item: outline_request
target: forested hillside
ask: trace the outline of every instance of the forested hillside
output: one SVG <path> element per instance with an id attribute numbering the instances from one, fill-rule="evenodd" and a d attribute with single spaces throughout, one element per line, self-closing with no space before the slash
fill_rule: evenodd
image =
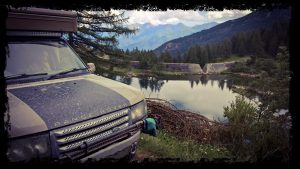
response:
<path id="1" fill-rule="evenodd" d="M 224 60 L 232 56 L 250 56 L 252 55 L 258 57 L 269 57 L 271 58 L 275 56 L 278 50 L 279 46 L 289 46 L 289 22 L 283 23 L 274 23 L 270 29 L 265 29 L 263 28 L 252 31 L 244 32 L 239 32 L 221 42 L 199 45 L 195 45 L 189 48 L 186 53 L 181 56 L 178 52 L 175 56 L 168 52 L 164 52 L 157 56 L 153 51 L 149 50 L 141 50 L 135 49 L 131 51 L 126 51 L 125 54 L 129 56 L 130 60 L 136 60 L 141 61 L 145 64 L 150 65 L 160 62 L 173 62 L 198 63 L 203 67 L 206 63 L 215 62 L 219 60 Z"/>
<path id="2" fill-rule="evenodd" d="M 279 46 L 289 46 L 289 23 L 274 23 L 270 29 L 259 29 L 254 31 L 244 32 L 239 32 L 235 34 L 230 38 L 225 39 L 223 42 L 207 44 L 205 45 L 197 45 L 190 47 L 188 51 L 183 57 L 185 62 L 198 63 L 202 66 L 206 63 L 214 61 L 218 58 L 225 58 L 234 55 L 242 56 L 243 55 L 249 55 L 273 57 L 276 55 Z"/>
<path id="3" fill-rule="evenodd" d="M 205 63 L 219 57 L 224 57 L 232 55 L 245 55 L 249 54 L 258 55 L 265 55 L 274 56 L 276 53 L 279 46 L 288 46 L 289 38 L 289 23 L 291 12 L 291 8 L 287 8 L 283 9 L 279 9 L 267 10 L 267 9 L 255 11 L 243 17 L 220 24 L 212 28 L 181 38 L 176 39 L 168 42 L 153 51 L 159 56 L 169 55 L 176 60 L 196 63 L 198 62 L 203 65 Z"/>

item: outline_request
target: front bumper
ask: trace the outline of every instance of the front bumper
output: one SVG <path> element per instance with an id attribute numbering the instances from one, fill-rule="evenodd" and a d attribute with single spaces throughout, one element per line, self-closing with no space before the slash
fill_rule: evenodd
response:
<path id="1" fill-rule="evenodd" d="M 90 159 L 93 160 L 98 160 L 106 158 L 112 158 L 119 159 L 128 155 L 134 151 L 136 145 L 140 137 L 140 131 L 139 131 L 129 138 L 117 143 L 111 145 L 94 153 L 79 160 L 80 162 L 84 162 Z"/>

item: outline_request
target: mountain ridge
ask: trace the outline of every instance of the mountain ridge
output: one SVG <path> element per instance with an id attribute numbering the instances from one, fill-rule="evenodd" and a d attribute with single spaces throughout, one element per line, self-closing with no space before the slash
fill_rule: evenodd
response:
<path id="1" fill-rule="evenodd" d="M 181 23 L 179 23 L 175 25 L 170 24 L 158 25 L 153 25 L 149 23 L 142 24 L 138 25 L 135 25 L 140 27 L 140 29 L 135 35 L 123 36 L 122 36 L 118 39 L 119 43 L 118 47 L 124 50 L 128 50 L 126 49 L 132 50 L 136 48 L 147 50 L 152 50 L 158 47 L 163 44 L 163 43 L 176 38 L 185 36 L 206 29 L 210 28 L 218 24 L 219 23 L 213 22 L 203 24 L 190 27 L 189 27 Z"/>
<path id="2" fill-rule="evenodd" d="M 209 29 L 204 30 L 194 33 L 190 35 L 168 41 L 157 48 L 153 51 L 159 56 L 162 52 L 169 52 L 173 56 L 179 53 L 182 55 L 187 52 L 189 48 L 195 45 L 201 45 L 220 42 L 224 41 L 226 38 L 230 38 L 236 33 L 256 30 L 262 28 L 270 28 L 274 22 L 284 22 L 289 20 L 291 16 L 291 8 L 286 8 L 288 9 L 258 10 L 253 12 L 243 17 L 236 19 L 227 21 L 223 23 L 217 25 Z"/>

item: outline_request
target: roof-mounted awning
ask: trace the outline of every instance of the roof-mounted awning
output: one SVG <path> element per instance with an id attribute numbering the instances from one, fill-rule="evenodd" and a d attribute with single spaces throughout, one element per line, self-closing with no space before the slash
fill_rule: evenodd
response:
<path id="1" fill-rule="evenodd" d="M 13 9 L 8 13 L 8 17 L 6 22 L 7 30 L 12 31 L 36 31 L 57 32 L 76 32 L 77 30 L 77 16 L 76 12 L 58 10 L 54 10 L 37 8 L 30 8 L 26 7 L 28 8 L 23 8 Z"/>

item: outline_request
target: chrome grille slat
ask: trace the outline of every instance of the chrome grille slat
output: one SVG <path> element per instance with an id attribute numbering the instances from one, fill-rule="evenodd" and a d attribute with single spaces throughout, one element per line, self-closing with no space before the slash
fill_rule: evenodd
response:
<path id="1" fill-rule="evenodd" d="M 99 125 L 115 119 L 116 119 L 125 115 L 128 114 L 129 110 L 128 107 L 127 109 L 107 115 L 105 115 L 101 117 L 95 119 L 88 122 L 84 122 L 80 124 L 78 124 L 68 128 L 54 131 L 54 133 L 58 136 L 74 133 L 79 131 L 83 130 Z"/>
<path id="2" fill-rule="evenodd" d="M 110 137 L 111 134 L 115 138 L 115 134 L 119 133 L 119 131 L 123 129 L 128 128 L 129 124 L 129 116 L 130 108 L 126 108 L 118 111 L 113 112 L 91 120 L 86 121 L 73 125 L 72 125 L 59 129 L 53 131 L 53 136 L 55 140 L 57 146 L 58 154 L 59 158 L 63 158 L 66 154 L 70 154 L 78 152 L 85 151 L 87 145 L 91 150 L 91 147 L 101 147 L 103 143 L 107 141 Z M 83 146 L 82 149 L 79 147 Z"/>
<path id="3" fill-rule="evenodd" d="M 86 130 L 86 131 L 75 134 L 62 138 L 58 139 L 57 142 L 61 144 L 67 143 L 71 141 L 77 140 L 91 135 L 98 133 L 110 128 L 121 124 L 127 121 L 128 121 L 129 117 L 127 116 L 126 116 L 122 118 L 112 122 L 106 124 L 92 129 L 90 130 Z"/>
<path id="4" fill-rule="evenodd" d="M 88 143 L 98 139 L 104 138 L 106 136 L 113 133 L 113 129 L 111 129 L 107 131 L 96 135 L 92 137 L 84 139 L 78 142 L 72 143 L 70 144 L 59 148 L 59 150 L 63 152 L 71 150 L 78 147 L 84 143 L 84 142 Z M 122 129 L 128 126 L 130 124 L 126 123 L 122 125 L 117 128 Z"/>

